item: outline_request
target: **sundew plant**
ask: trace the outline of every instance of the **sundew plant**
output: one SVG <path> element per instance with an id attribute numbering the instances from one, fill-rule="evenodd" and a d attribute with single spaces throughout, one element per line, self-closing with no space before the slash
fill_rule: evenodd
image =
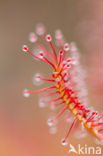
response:
<path id="1" fill-rule="evenodd" d="M 36 28 L 36 33 L 30 33 L 29 40 L 34 44 L 36 48 L 33 51 L 29 49 L 27 45 L 23 45 L 23 50 L 24 52 L 29 54 L 37 60 L 39 60 L 49 65 L 52 69 L 52 74 L 47 76 L 49 77 L 44 77 L 40 74 L 36 74 L 35 76 L 35 80 L 39 83 L 41 83 L 41 81 L 50 82 L 51 84 L 49 87 L 45 88 L 35 91 L 31 91 L 27 89 L 24 90 L 24 97 L 28 98 L 31 94 L 35 94 L 34 95 L 38 93 L 45 92 L 40 100 L 40 107 L 44 107 L 48 105 L 49 105 L 54 109 L 58 107 L 62 108 L 60 112 L 55 116 L 48 119 L 48 126 L 53 127 L 55 127 L 58 119 L 62 116 L 65 111 L 67 112 L 67 116 L 66 116 L 65 120 L 70 121 L 72 115 L 72 122 L 66 136 L 61 140 L 61 144 L 63 145 L 67 145 L 69 136 L 70 135 L 72 130 L 77 122 L 81 125 L 80 133 L 80 137 L 82 137 L 86 136 L 86 131 L 87 131 L 93 135 L 99 143 L 103 143 L 103 114 L 100 115 L 98 112 L 93 109 L 93 107 L 88 107 L 88 93 L 87 88 L 85 82 L 85 75 L 86 75 L 84 70 L 80 63 L 80 55 L 76 46 L 74 42 L 70 43 L 66 43 L 63 37 L 61 30 L 56 30 L 55 35 L 55 40 L 56 48 L 55 46 L 52 40 L 52 39 L 51 35 L 46 33 L 45 27 L 41 24 L 38 24 Z M 45 99 L 50 96 L 53 98 L 51 100 L 47 100 Z M 38 36 L 43 40 L 42 43 L 39 41 Z M 71 124 L 68 121 L 67 124 Z"/>

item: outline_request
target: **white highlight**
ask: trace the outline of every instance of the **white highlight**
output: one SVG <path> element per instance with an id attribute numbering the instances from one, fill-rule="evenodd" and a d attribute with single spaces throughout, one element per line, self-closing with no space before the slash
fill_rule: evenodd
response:
<path id="1" fill-rule="evenodd" d="M 64 147 L 65 146 L 68 144 L 65 140 L 65 139 L 64 137 L 61 141 L 61 143 Z"/>
<path id="2" fill-rule="evenodd" d="M 69 44 L 67 43 L 64 44 L 64 49 L 65 51 L 69 51 L 70 47 L 69 49 Z"/>
<path id="3" fill-rule="evenodd" d="M 30 95 L 30 93 L 28 93 L 29 91 L 30 90 L 26 89 L 24 91 L 24 97 L 28 98 Z"/>
<path id="4" fill-rule="evenodd" d="M 54 121 L 52 119 L 48 119 L 47 124 L 49 125 L 47 126 L 51 126 L 50 127 L 54 125 Z"/>
<path id="5" fill-rule="evenodd" d="M 51 42 L 52 39 L 50 34 L 47 34 L 46 36 L 46 40 L 47 42 Z"/>
<path id="6" fill-rule="evenodd" d="M 22 50 L 25 52 L 27 52 L 28 49 L 27 45 L 23 45 Z"/>
<path id="7" fill-rule="evenodd" d="M 43 51 L 41 51 L 39 52 L 39 56 L 42 60 L 44 56 L 44 55 Z"/>
<path id="8" fill-rule="evenodd" d="M 40 108 L 45 108 L 46 107 L 46 103 L 41 99 L 40 98 L 39 103 Z"/>
<path id="9" fill-rule="evenodd" d="M 33 77 L 33 84 L 37 86 L 41 85 L 45 82 L 39 78 L 42 77 L 40 73 L 36 73 Z"/>

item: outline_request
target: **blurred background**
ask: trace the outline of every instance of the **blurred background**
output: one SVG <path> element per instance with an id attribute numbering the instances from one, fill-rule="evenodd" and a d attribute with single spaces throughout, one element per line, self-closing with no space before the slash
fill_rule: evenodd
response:
<path id="1" fill-rule="evenodd" d="M 88 73 L 87 82 L 89 93 L 90 102 L 93 107 L 98 111 L 103 112 L 103 68 L 102 70 L 103 62 L 103 1 L 101 0 L 43 0 L 44 1 L 38 0 L 11 0 L 7 1 L 3 0 L 0 0 L 0 156 L 45 156 L 64 156 L 68 155 L 69 146 L 63 148 L 60 143 L 61 138 L 65 136 L 67 130 L 63 124 L 56 135 L 50 135 L 48 127 L 46 123 L 47 119 L 50 114 L 50 110 L 47 108 L 42 110 L 38 106 L 38 96 L 33 94 L 30 98 L 26 99 L 23 97 L 22 93 L 25 88 L 28 88 L 32 90 L 40 89 L 40 86 L 33 86 L 32 77 L 35 72 L 40 72 L 44 73 L 53 72 L 46 65 L 36 61 L 29 56 L 24 54 L 21 49 L 23 44 L 29 44 L 28 40 L 28 36 L 29 32 L 35 31 L 35 27 L 37 23 L 43 23 L 47 27 L 47 31 L 53 35 L 55 29 L 60 28 L 64 34 L 66 41 L 75 41 L 81 53 L 81 59 Z M 84 139 L 75 139 L 74 135 L 71 135 L 69 142 L 75 146 L 79 143 L 83 145 L 87 144 L 89 146 L 96 146 L 95 142 L 93 137 L 89 135 Z"/>

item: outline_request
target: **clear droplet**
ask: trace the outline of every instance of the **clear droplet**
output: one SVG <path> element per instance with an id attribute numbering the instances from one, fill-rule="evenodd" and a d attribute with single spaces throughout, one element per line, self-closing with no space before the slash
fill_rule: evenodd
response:
<path id="1" fill-rule="evenodd" d="M 24 91 L 24 97 L 28 98 L 30 95 L 29 91 L 30 90 L 26 89 Z"/>
<path id="2" fill-rule="evenodd" d="M 42 85 L 44 83 L 43 80 L 40 79 L 41 75 L 40 73 L 36 73 L 33 77 L 33 84 L 37 86 Z"/>
<path id="3" fill-rule="evenodd" d="M 25 52 L 27 52 L 28 49 L 27 45 L 23 45 L 22 50 Z"/>
<path id="4" fill-rule="evenodd" d="M 47 126 L 51 126 L 50 127 L 54 125 L 54 123 L 53 119 L 48 119 L 47 124 L 49 125 Z"/>
<path id="5" fill-rule="evenodd" d="M 61 143 L 64 147 L 65 146 L 68 144 L 65 139 L 64 137 L 61 141 Z"/>
<path id="6" fill-rule="evenodd" d="M 45 108 L 47 106 L 45 102 L 45 100 L 44 102 L 42 98 L 41 100 L 40 98 L 39 103 L 40 108 Z"/>

